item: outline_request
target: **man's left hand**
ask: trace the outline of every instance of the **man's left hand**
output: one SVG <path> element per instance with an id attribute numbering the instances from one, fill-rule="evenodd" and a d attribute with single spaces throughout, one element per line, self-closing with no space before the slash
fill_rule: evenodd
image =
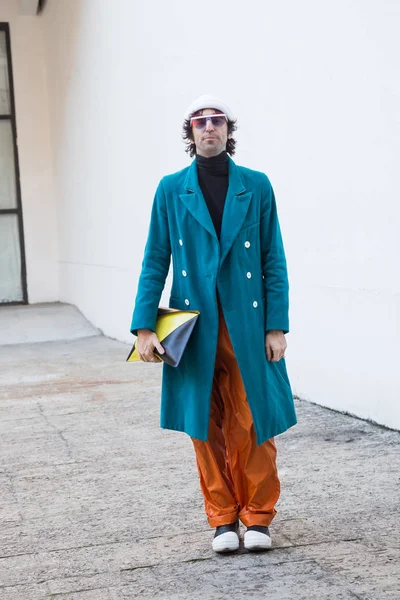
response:
<path id="1" fill-rule="evenodd" d="M 284 357 L 287 346 L 286 340 L 283 331 L 277 330 L 271 330 L 267 332 L 265 341 L 267 358 L 268 361 L 277 362 Z"/>

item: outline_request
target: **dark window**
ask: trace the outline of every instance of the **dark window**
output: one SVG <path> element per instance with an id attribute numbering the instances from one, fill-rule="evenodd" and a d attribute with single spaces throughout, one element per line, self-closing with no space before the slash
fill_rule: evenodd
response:
<path id="1" fill-rule="evenodd" d="M 21 303 L 27 303 L 26 267 L 24 245 L 23 225 L 19 173 L 16 124 L 9 27 L 8 23 L 0 23 L 0 304 Z"/>

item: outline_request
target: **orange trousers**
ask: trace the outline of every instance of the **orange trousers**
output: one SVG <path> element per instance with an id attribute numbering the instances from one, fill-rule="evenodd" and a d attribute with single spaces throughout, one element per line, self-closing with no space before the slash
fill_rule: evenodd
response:
<path id="1" fill-rule="evenodd" d="M 259 525 L 268 526 L 276 514 L 275 505 L 280 495 L 280 485 L 276 464 L 276 448 L 273 438 L 258 446 L 252 417 L 240 372 L 219 302 L 219 327 L 217 349 L 213 383 L 208 441 L 202 441 L 192 438 L 200 480 L 200 486 L 204 497 L 205 511 L 211 527 L 233 523 L 238 517 L 245 526 Z"/>

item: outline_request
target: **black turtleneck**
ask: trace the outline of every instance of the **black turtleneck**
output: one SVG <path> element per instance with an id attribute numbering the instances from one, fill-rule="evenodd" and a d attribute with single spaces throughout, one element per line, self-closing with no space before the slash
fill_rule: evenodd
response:
<path id="1" fill-rule="evenodd" d="M 196 157 L 199 184 L 209 210 L 218 238 L 220 238 L 221 229 L 224 206 L 228 188 L 228 177 L 229 165 L 227 152 L 225 150 L 217 156 L 206 158 L 197 154 Z"/>

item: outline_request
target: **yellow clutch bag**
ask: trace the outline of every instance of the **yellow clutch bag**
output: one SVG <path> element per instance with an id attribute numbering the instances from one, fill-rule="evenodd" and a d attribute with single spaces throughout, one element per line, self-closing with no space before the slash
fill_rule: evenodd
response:
<path id="1" fill-rule="evenodd" d="M 200 313 L 194 310 L 187 311 L 170 308 L 160 308 L 158 310 L 158 314 L 156 322 L 156 334 L 165 351 L 164 355 L 160 355 L 155 349 L 154 353 L 160 360 L 174 367 L 178 366 L 184 351 L 197 320 Z M 136 346 L 138 341 L 136 340 L 127 358 L 128 362 L 136 361 L 140 360 Z"/>

